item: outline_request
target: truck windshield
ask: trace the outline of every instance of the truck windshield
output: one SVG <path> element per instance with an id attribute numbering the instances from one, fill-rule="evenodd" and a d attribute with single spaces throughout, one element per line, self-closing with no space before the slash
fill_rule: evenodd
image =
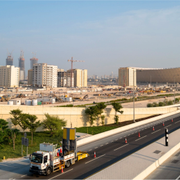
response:
<path id="1" fill-rule="evenodd" d="M 42 155 L 38 154 L 34 154 L 34 152 L 31 157 L 31 162 L 40 163 L 42 163 Z"/>

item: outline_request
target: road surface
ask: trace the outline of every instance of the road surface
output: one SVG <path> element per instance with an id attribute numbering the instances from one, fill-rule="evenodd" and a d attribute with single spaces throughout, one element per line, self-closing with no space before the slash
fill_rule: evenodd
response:
<path id="1" fill-rule="evenodd" d="M 99 171 L 131 154 L 153 142 L 160 138 L 164 136 L 164 128 L 168 127 L 170 133 L 176 129 L 180 128 L 180 116 L 173 119 L 173 123 L 171 118 L 163 124 L 161 120 L 158 123 L 153 125 L 152 123 L 150 127 L 144 126 L 140 128 L 129 131 L 127 132 L 130 134 L 125 134 L 121 133 L 104 139 L 100 141 L 91 143 L 82 147 L 78 148 L 79 150 L 86 149 L 90 155 L 90 157 L 80 161 L 73 165 L 69 168 L 65 168 L 63 173 L 59 172 L 53 173 L 49 176 L 39 176 L 28 173 L 28 175 L 23 177 L 23 179 L 49 179 L 83 179 Z M 97 158 L 92 157 L 95 150 L 96 151 Z M 153 131 L 152 125 L 156 129 Z M 125 138 L 127 138 L 127 143 L 125 143 Z M 140 137 L 138 136 L 140 131 Z"/>

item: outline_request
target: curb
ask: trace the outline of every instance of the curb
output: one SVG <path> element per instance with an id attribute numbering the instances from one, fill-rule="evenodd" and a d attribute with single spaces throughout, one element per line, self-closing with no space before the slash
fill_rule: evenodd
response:
<path id="1" fill-rule="evenodd" d="M 150 174 L 157 168 L 162 164 L 170 157 L 179 149 L 180 149 L 180 143 L 177 144 L 177 145 L 173 147 L 167 152 L 152 164 L 139 174 L 134 178 L 132 179 L 135 180 L 144 179 Z"/>

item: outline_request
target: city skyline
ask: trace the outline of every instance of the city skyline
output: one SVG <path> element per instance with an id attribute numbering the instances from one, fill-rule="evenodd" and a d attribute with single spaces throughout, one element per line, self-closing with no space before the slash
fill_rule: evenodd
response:
<path id="1" fill-rule="evenodd" d="M 30 66 L 30 60 L 33 56 L 32 52 L 36 52 L 36 56 L 39 60 L 38 63 L 46 63 L 56 65 L 60 68 L 68 70 L 72 66 L 66 61 L 73 56 L 75 60 L 86 61 L 83 63 L 74 63 L 74 68 L 81 69 L 88 69 L 88 75 L 92 76 L 96 73 L 99 77 L 105 74 L 109 74 L 113 71 L 117 77 L 119 67 L 140 67 L 163 68 L 168 68 L 179 67 L 178 61 L 179 55 L 178 50 L 180 39 L 179 35 L 180 7 L 180 2 L 176 1 L 160 1 L 156 2 L 144 1 L 115 1 L 111 2 L 107 1 L 66 1 L 68 2 L 60 1 L 32 1 L 10 2 L 0 1 L 1 9 L 0 13 L 1 17 L 0 24 L 1 22 L 0 39 L 0 57 L 1 61 L 0 65 L 6 65 L 7 49 L 12 52 L 13 62 L 14 66 L 18 67 L 18 60 L 21 49 L 24 51 L 26 73 Z M 8 8 L 8 14 L 6 11 Z"/>

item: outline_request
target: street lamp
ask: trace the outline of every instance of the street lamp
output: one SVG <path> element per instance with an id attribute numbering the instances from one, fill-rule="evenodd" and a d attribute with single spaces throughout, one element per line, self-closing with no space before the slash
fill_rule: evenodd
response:
<path id="1" fill-rule="evenodd" d="M 175 88 L 174 90 L 174 105 L 175 103 Z M 175 86 L 175 75 L 174 77 L 174 88 Z"/>
<path id="2" fill-rule="evenodd" d="M 135 124 L 135 94 L 134 90 L 135 92 L 135 86 L 134 88 L 135 82 L 134 83 L 135 78 L 134 73 L 135 75 L 135 69 L 133 69 L 133 121 Z"/>

